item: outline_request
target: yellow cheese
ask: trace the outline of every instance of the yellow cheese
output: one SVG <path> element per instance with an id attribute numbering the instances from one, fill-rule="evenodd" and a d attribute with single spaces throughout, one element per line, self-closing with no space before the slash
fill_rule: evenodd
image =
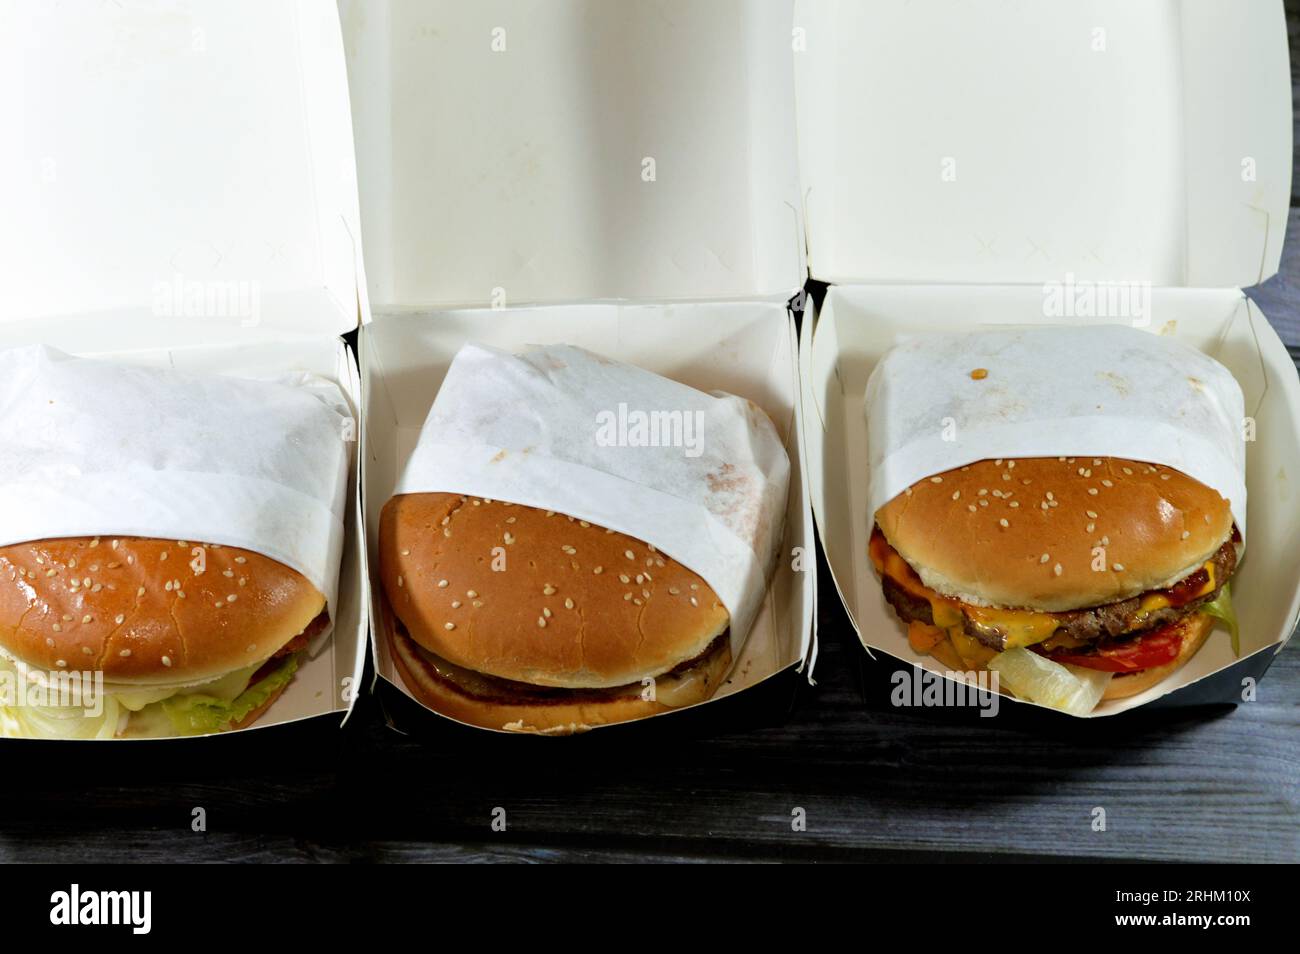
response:
<path id="1" fill-rule="evenodd" d="M 1009 649 L 1027 647 L 1047 639 L 1053 634 L 1058 626 L 1058 620 L 1053 614 L 1024 610 L 989 608 L 966 604 L 965 611 L 975 624 L 998 630 L 1006 634 L 1005 647 Z"/>

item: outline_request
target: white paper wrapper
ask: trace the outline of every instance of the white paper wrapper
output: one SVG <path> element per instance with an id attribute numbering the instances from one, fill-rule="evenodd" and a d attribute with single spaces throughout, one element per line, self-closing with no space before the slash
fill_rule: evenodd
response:
<path id="1" fill-rule="evenodd" d="M 574 516 L 648 542 L 704 577 L 730 612 L 733 655 L 737 655 L 764 597 L 781 537 L 789 478 L 789 460 L 772 424 L 754 404 L 732 395 L 704 393 L 658 375 L 569 345 L 546 346 L 517 355 L 470 343 L 457 352 L 394 493 L 452 492 L 506 501 Z M 690 425 L 677 432 L 686 446 L 645 446 L 634 426 L 639 414 L 673 415 Z"/>
<path id="2" fill-rule="evenodd" d="M 1246 531 L 1245 454 L 1241 428 L 1245 412 L 1241 388 L 1228 370 L 1200 351 L 1172 339 L 1116 324 L 1099 326 L 1009 327 L 965 333 L 908 336 L 884 356 L 868 380 L 865 399 L 871 479 L 868 512 L 872 514 L 911 484 L 926 477 L 982 459 L 1004 457 L 1099 456 L 1123 457 L 1175 467 L 1227 497 L 1243 539 Z M 981 381 L 970 376 L 977 368 L 989 372 Z"/>
<path id="3" fill-rule="evenodd" d="M 334 383 L 305 374 L 266 380 L 195 374 L 74 357 L 43 345 L 0 352 L 0 546 L 36 539 L 89 535 L 119 535 L 191 540 L 235 546 L 262 553 L 300 571 L 336 607 L 352 419 L 344 397 Z"/>

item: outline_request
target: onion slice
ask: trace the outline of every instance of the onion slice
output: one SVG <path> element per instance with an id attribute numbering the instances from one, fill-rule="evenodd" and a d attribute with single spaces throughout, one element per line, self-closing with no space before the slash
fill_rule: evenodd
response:
<path id="1" fill-rule="evenodd" d="M 1055 662 L 1025 648 L 1013 648 L 997 655 L 989 661 L 987 668 L 998 673 L 1000 684 L 1020 697 L 1077 716 L 1090 714 L 1103 695 L 1114 674 Z"/>

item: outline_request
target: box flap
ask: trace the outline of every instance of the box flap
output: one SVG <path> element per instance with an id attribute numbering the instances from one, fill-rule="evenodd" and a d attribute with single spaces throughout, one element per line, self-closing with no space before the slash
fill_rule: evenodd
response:
<path id="1" fill-rule="evenodd" d="M 1193 0 L 1072 0 L 1068 3 L 1008 3 L 992 0 L 953 4 L 798 0 L 794 21 L 806 48 L 795 53 L 800 152 L 812 274 L 823 280 L 1007 283 L 1061 281 L 1068 275 L 1094 281 L 1146 281 L 1158 285 L 1223 287 L 1252 285 L 1277 272 L 1288 207 L 1292 161 L 1289 64 L 1283 4 L 1270 0 L 1239 5 Z"/>
<path id="2" fill-rule="evenodd" d="M 351 80 L 371 303 L 377 312 L 411 306 L 512 304 L 607 299 L 667 300 L 790 296 L 804 276 L 790 53 L 791 3 L 730 1 L 702 4 L 679 0 L 614 4 L 603 0 L 436 2 L 343 0 L 341 4 Z"/>
<path id="3" fill-rule="evenodd" d="M 8 185 L 0 202 L 0 254 L 8 275 L 0 321 L 109 312 L 339 334 L 357 323 L 358 228 L 351 126 L 337 10 L 328 0 L 276 3 L 203 1 L 172 4 L 133 2 L 88 5 L 8 4 L 0 11 L 0 108 L 8 136 L 0 158 L 0 175 Z"/>

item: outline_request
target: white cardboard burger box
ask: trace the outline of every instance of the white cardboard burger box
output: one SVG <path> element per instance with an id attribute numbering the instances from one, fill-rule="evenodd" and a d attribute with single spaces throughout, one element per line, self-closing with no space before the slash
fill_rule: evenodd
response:
<path id="1" fill-rule="evenodd" d="M 400 728 L 445 724 L 415 703 L 393 667 L 378 610 L 383 600 L 374 555 L 378 521 L 456 351 L 470 340 L 517 352 L 529 345 L 568 342 L 706 390 L 720 389 L 752 399 L 770 415 L 792 460 L 785 534 L 774 581 L 733 673 L 705 707 L 794 668 L 811 675 L 815 586 L 812 516 L 803 471 L 797 337 L 788 302 L 801 288 L 804 270 L 789 44 L 791 3 L 610 3 L 599 0 L 484 2 L 341 2 L 359 168 L 368 294 L 359 337 L 364 417 L 362 439 L 364 497 L 370 549 L 375 667 L 392 724 Z M 806 571 L 792 568 L 796 547 Z"/>
<path id="2" fill-rule="evenodd" d="M 360 393 L 359 371 L 340 335 L 357 327 L 359 275 L 358 218 L 346 71 L 336 8 L 328 0 L 144 2 L 125 0 L 120 4 L 55 5 L 30 2 L 0 6 L 0 112 L 8 140 L 0 158 L 0 255 L 5 277 L 0 307 L 0 348 L 42 342 L 75 354 L 138 364 L 234 375 L 307 371 L 337 382 L 357 415 Z M 349 715 L 364 666 L 368 613 L 357 455 L 354 449 L 346 536 L 332 636 L 251 730 L 327 715 Z"/>
<path id="3" fill-rule="evenodd" d="M 1121 321 L 1178 338 L 1219 359 L 1239 380 L 1258 433 L 1247 449 L 1249 527 L 1245 559 L 1231 586 L 1242 629 L 1240 660 L 1221 628 L 1183 670 L 1140 696 L 1101 704 L 1092 715 L 1110 715 L 1160 700 L 1162 705 L 1238 701 L 1295 629 L 1300 612 L 1300 496 L 1300 384 L 1286 350 L 1257 307 L 1239 289 L 1277 273 L 1288 210 L 1292 156 L 1287 36 L 1281 1 L 1217 4 L 1201 0 L 938 3 L 799 0 L 795 11 L 798 124 L 811 275 L 830 283 L 818 316 L 801 327 L 801 354 L 810 489 L 822 542 L 838 589 L 865 647 L 941 674 L 941 664 L 913 652 L 868 560 L 866 382 L 875 364 L 902 334 L 1002 325 Z M 1081 303 L 1107 281 L 1150 294 L 1149 309 L 1089 318 L 1048 316 L 1048 295 Z"/>

